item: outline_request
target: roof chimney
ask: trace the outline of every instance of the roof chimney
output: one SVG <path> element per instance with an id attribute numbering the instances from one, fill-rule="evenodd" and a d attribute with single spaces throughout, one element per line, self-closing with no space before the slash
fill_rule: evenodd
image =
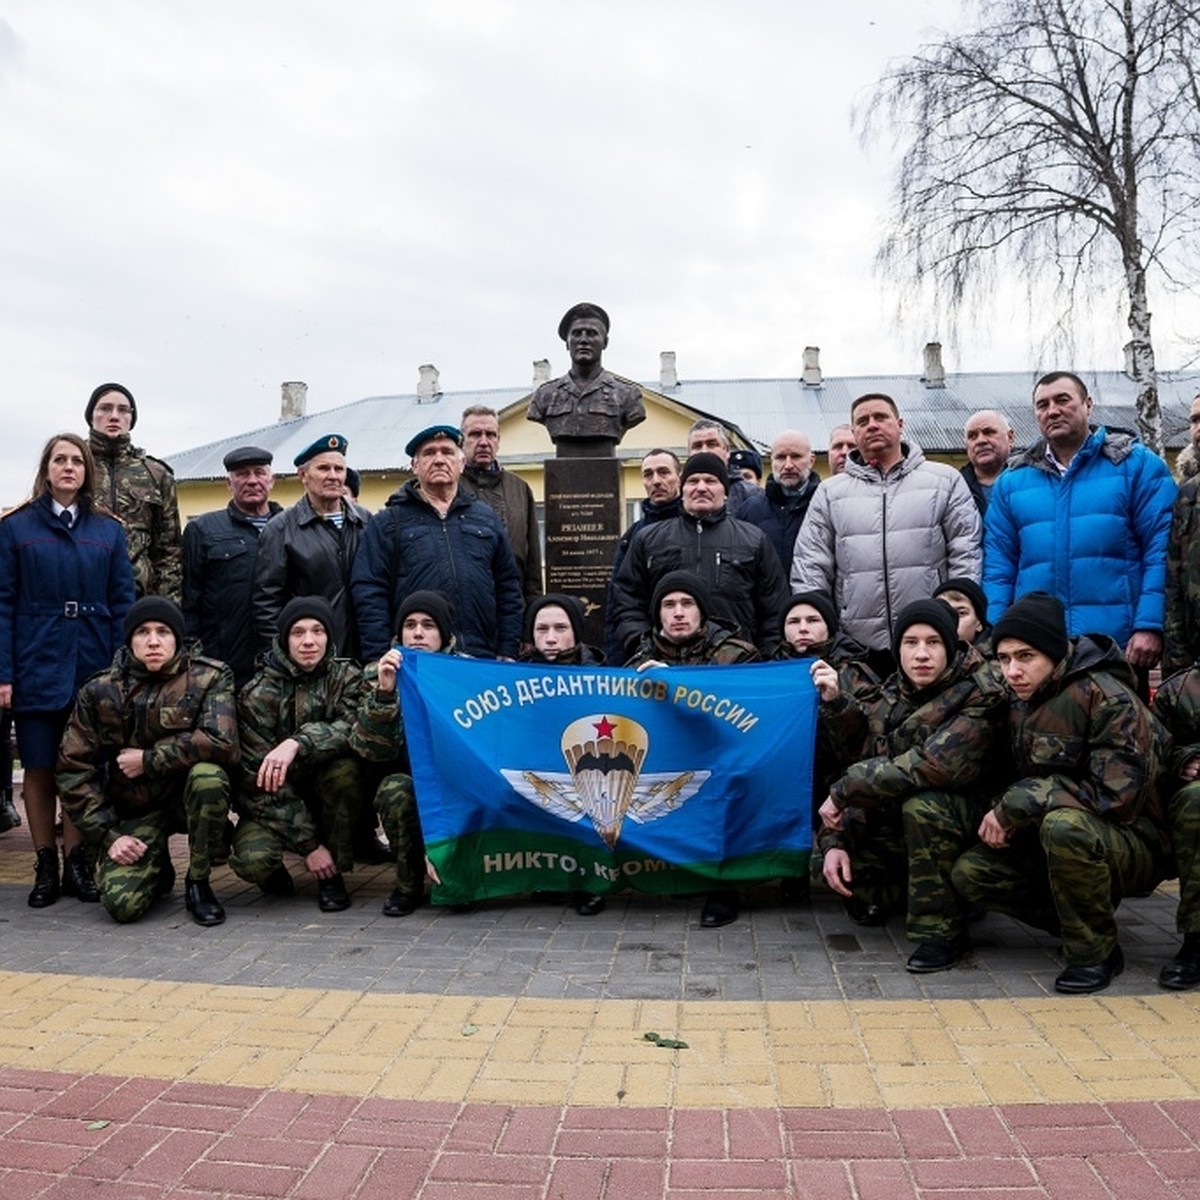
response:
<path id="1" fill-rule="evenodd" d="M 667 390 L 677 388 L 679 383 L 676 367 L 676 353 L 672 351 L 661 351 L 660 356 L 660 389 Z"/>
<path id="2" fill-rule="evenodd" d="M 809 346 L 804 348 L 802 361 L 803 363 L 801 379 L 803 386 L 816 388 L 823 386 L 822 373 L 819 361 L 820 348 L 815 346 Z"/>
<path id="3" fill-rule="evenodd" d="M 306 417 L 307 384 L 303 381 L 282 382 L 281 389 L 281 399 L 280 422 Z"/>
<path id="4" fill-rule="evenodd" d="M 419 404 L 431 403 L 439 399 L 442 394 L 440 386 L 438 369 L 433 364 L 424 364 L 419 367 L 419 378 L 417 390 L 417 400 Z"/>
<path id="5" fill-rule="evenodd" d="M 532 383 L 535 388 L 541 384 L 549 381 L 551 377 L 551 368 L 549 359 L 542 358 L 534 361 L 533 366 L 534 371 Z"/>
<path id="6" fill-rule="evenodd" d="M 945 370 L 942 363 L 941 354 L 942 347 L 940 342 L 928 342 L 924 348 L 924 369 L 922 380 L 928 388 L 945 388 Z"/>

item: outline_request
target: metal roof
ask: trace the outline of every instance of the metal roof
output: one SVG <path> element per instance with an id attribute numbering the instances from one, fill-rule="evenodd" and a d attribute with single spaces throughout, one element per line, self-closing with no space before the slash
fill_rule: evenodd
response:
<path id="1" fill-rule="evenodd" d="M 918 376 L 874 375 L 828 377 L 818 386 L 808 386 L 796 378 L 680 381 L 676 387 L 663 388 L 656 382 L 641 384 L 653 403 L 655 396 L 701 415 L 717 416 L 764 449 L 785 428 L 799 428 L 810 436 L 815 451 L 827 450 L 831 430 L 847 420 L 852 399 L 869 391 L 892 395 L 903 417 L 907 436 L 929 453 L 964 452 L 963 425 L 971 413 L 990 407 L 1004 412 L 1015 426 L 1017 446 L 1028 445 L 1039 436 L 1029 401 L 1036 374 L 1024 372 L 947 374 L 944 386 L 929 386 Z M 169 458 L 178 479 L 212 479 L 224 476 L 223 455 L 237 445 L 254 444 L 271 450 L 280 469 L 290 465 L 292 457 L 324 433 L 339 432 L 349 440 L 349 460 L 361 472 L 406 470 L 405 444 L 420 429 L 443 422 L 457 423 L 464 408 L 481 403 L 502 412 L 528 399 L 532 390 L 526 386 L 442 393 L 430 400 L 419 400 L 416 394 L 374 396 L 298 418 L 239 432 L 214 442 L 179 452 Z M 1120 371 L 1081 372 L 1094 398 L 1093 421 L 1135 430 L 1137 383 Z M 1200 387 L 1200 372 L 1159 373 L 1165 445 L 1175 449 L 1187 444 L 1190 404 Z"/>

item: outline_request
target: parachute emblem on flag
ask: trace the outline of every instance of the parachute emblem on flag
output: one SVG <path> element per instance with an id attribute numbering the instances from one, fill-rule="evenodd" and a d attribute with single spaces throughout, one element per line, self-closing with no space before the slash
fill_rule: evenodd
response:
<path id="1" fill-rule="evenodd" d="M 649 752 L 649 737 L 644 727 L 628 717 L 595 714 L 574 720 L 562 732 L 561 749 L 570 773 L 545 773 L 502 769 L 501 775 L 524 799 L 566 821 L 577 822 L 586 816 L 607 846 L 614 849 L 626 817 L 642 825 L 679 810 L 710 776 L 708 770 L 643 774 L 641 769 Z"/>

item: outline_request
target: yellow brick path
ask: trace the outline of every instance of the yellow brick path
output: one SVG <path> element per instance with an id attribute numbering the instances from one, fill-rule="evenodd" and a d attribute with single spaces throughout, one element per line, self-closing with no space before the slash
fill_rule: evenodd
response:
<path id="1" fill-rule="evenodd" d="M 905 1108 L 1192 1098 L 1200 1088 L 1200 994 L 972 1001 L 756 1002 L 583 1001 L 461 997 L 229 986 L 0 972 L 0 1065 L 396 1099 L 597 1106 Z M 664 1050 L 642 1038 L 647 1030 L 686 1041 L 688 1050 Z"/>

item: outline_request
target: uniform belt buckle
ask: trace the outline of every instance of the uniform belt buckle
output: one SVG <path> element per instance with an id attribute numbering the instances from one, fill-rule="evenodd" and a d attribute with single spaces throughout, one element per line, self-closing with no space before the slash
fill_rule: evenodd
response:
<path id="1" fill-rule="evenodd" d="M 79 602 L 71 600 L 64 602 L 64 616 L 68 618 L 77 618 L 79 615 Z"/>

